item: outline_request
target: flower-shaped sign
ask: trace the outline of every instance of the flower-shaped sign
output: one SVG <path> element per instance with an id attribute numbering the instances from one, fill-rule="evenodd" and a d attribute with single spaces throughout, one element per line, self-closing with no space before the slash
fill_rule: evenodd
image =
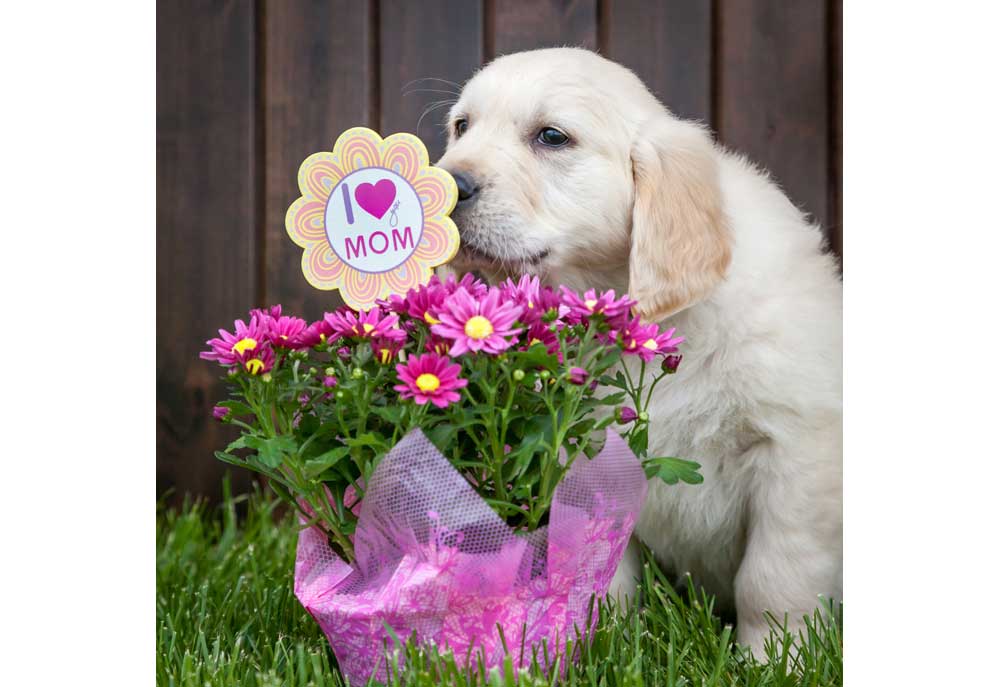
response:
<path id="1" fill-rule="evenodd" d="M 458 230 L 449 216 L 457 201 L 456 183 L 446 171 L 430 166 L 427 150 L 417 137 L 404 133 L 394 134 L 383 140 L 376 132 L 360 126 L 345 131 L 336 141 L 333 151 L 312 154 L 302 163 L 297 177 L 301 196 L 287 209 L 286 231 L 295 243 L 304 249 L 301 266 L 306 280 L 318 290 L 339 289 L 345 303 L 356 310 L 370 309 L 376 300 L 406 291 L 429 281 L 434 267 L 450 261 L 459 248 Z"/>

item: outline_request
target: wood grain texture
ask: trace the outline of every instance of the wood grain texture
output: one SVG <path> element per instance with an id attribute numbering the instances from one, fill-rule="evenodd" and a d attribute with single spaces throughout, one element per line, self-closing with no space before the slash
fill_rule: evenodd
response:
<path id="1" fill-rule="evenodd" d="M 829 191 L 829 104 L 826 0 L 801 0 L 791 3 L 777 3 L 770 0 L 721 0 L 717 14 L 718 56 L 716 122 L 721 141 L 769 170 L 795 204 L 808 213 L 826 229 L 831 223 Z"/>
<path id="2" fill-rule="evenodd" d="M 255 234 L 254 199 L 254 6 L 239 0 L 209 3 L 180 0 L 157 3 L 157 448 L 157 492 L 174 487 L 179 495 L 188 492 L 218 495 L 220 478 L 225 466 L 214 459 L 213 451 L 225 445 L 232 433 L 211 419 L 211 410 L 222 394 L 217 365 L 197 359 L 205 339 L 250 308 L 255 296 L 258 247 Z M 239 484 L 248 484 L 246 475 L 238 475 Z"/>
<path id="3" fill-rule="evenodd" d="M 481 63 L 483 54 L 482 2 L 478 0 L 428 0 L 420 3 L 401 0 L 382 0 L 379 10 L 381 71 L 380 80 L 381 134 L 385 136 L 402 131 L 414 133 L 426 144 L 432 163 L 443 153 L 446 136 L 442 124 L 448 109 L 443 103 L 457 98 L 458 87 L 449 83 L 460 84 L 467 80 Z M 421 118 L 424 111 L 435 104 L 442 105 Z"/>
<path id="4" fill-rule="evenodd" d="M 266 244 L 266 298 L 269 303 L 282 303 L 287 310 L 314 320 L 343 303 L 336 292 L 314 290 L 306 281 L 301 270 L 302 249 L 292 243 L 285 232 L 285 212 L 298 195 L 297 176 L 299 165 L 312 153 L 332 150 L 338 134 L 353 126 L 378 127 L 378 123 L 371 120 L 371 88 L 376 79 L 370 8 L 358 1 L 270 0 L 264 6 L 262 106 L 264 117 L 264 174 L 266 193 L 264 228 Z"/>
<path id="5" fill-rule="evenodd" d="M 830 60 L 830 83 L 831 87 L 830 104 L 831 117 L 830 134 L 829 216 L 828 239 L 831 249 L 840 258 L 841 268 L 843 264 L 843 198 L 842 194 L 843 158 L 843 14 L 842 0 L 830 0 L 830 38 L 829 42 Z"/>
<path id="6" fill-rule="evenodd" d="M 493 34 L 493 48 L 496 56 L 521 51 L 547 47 L 572 46 L 598 49 L 598 11 L 597 0 L 494 0 Z"/>
<path id="7" fill-rule="evenodd" d="M 432 0 L 421 2 L 402 0 L 160 0 L 157 13 L 157 488 L 217 496 L 224 467 L 213 456 L 234 434 L 211 420 L 210 410 L 221 394 L 217 366 L 197 360 L 205 339 L 255 305 L 281 301 L 288 309 L 312 318 L 341 302 L 334 293 L 314 291 L 300 274 L 300 251 L 284 233 L 284 213 L 296 196 L 297 167 L 309 153 L 330 149 L 339 132 L 362 123 L 387 134 L 407 130 L 424 138 L 433 161 L 444 151 L 443 106 L 417 123 L 427 105 L 454 97 L 457 87 L 441 81 L 415 81 L 429 76 L 462 84 L 492 55 L 546 46 L 578 45 L 596 49 L 633 69 L 677 115 L 711 121 L 724 142 L 770 170 L 792 199 L 825 226 L 833 250 L 842 251 L 841 174 L 842 127 L 841 0 L 802 0 L 793 4 L 760 0 Z M 249 483 L 249 475 L 234 471 L 237 491 Z"/>
<path id="8" fill-rule="evenodd" d="M 612 0 L 603 5 L 602 30 L 605 40 L 602 50 L 607 57 L 632 69 L 667 107 L 680 117 L 711 122 L 712 68 L 712 0 L 665 0 L 659 3 L 640 0 Z"/>

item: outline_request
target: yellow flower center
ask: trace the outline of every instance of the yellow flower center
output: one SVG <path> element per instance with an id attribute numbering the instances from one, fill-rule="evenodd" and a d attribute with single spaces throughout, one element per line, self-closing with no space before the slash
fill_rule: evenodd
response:
<path id="1" fill-rule="evenodd" d="M 589 299 L 584 301 L 585 305 L 589 310 L 593 310 L 594 306 L 597 304 L 597 300 L 593 299 Z"/>
<path id="2" fill-rule="evenodd" d="M 281 334 L 280 337 L 283 340 L 287 340 L 289 336 Z"/>
<path id="3" fill-rule="evenodd" d="M 487 318 L 480 315 L 476 315 L 469 319 L 465 324 L 464 331 L 467 336 L 475 340 L 481 340 L 494 333 L 494 329 L 492 324 Z"/>
<path id="4" fill-rule="evenodd" d="M 434 317 L 428 311 L 424 313 L 424 318 L 426 322 L 433 325 L 442 322 Z"/>
<path id="5" fill-rule="evenodd" d="M 388 363 L 392 358 L 392 353 L 389 349 L 385 348 L 380 351 L 380 359 L 383 364 Z"/>
<path id="6" fill-rule="evenodd" d="M 529 348 L 534 345 L 543 343 L 542 341 L 536 338 L 533 338 L 529 343 Z"/>
<path id="7" fill-rule="evenodd" d="M 367 334 L 371 333 L 375 328 L 374 326 L 369 323 L 363 323 L 362 328 L 364 333 Z"/>
<path id="8" fill-rule="evenodd" d="M 533 302 L 529 300 L 527 303 L 527 307 L 530 309 L 534 309 L 535 306 Z"/>
<path id="9" fill-rule="evenodd" d="M 236 342 L 232 348 L 232 352 L 239 354 L 241 354 L 248 350 L 255 350 L 258 343 L 254 338 L 246 337 Z"/>
<path id="10" fill-rule="evenodd" d="M 440 386 L 440 380 L 436 375 L 429 373 L 420 374 L 415 381 L 416 386 L 424 393 L 436 391 Z"/>
<path id="11" fill-rule="evenodd" d="M 245 368 L 252 374 L 256 375 L 262 370 L 264 366 L 263 362 L 260 359 L 254 358 L 249 360 L 245 364 Z"/>
<path id="12" fill-rule="evenodd" d="M 657 350 L 657 345 L 655 340 L 651 338 L 652 339 L 647 339 L 643 346 L 650 350 Z"/>

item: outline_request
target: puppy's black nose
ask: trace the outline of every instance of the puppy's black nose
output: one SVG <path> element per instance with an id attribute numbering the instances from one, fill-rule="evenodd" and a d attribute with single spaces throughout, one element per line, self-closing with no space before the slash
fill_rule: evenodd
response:
<path id="1" fill-rule="evenodd" d="M 474 178 L 468 174 L 459 172 L 452 175 L 456 183 L 458 191 L 458 198 L 460 202 L 472 200 L 478 192 L 479 188 Z"/>

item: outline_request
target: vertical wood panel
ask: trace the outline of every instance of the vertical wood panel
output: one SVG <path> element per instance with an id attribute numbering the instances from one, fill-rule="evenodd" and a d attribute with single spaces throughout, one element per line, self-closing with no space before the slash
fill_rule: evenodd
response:
<path id="1" fill-rule="evenodd" d="M 830 226 L 828 177 L 829 171 L 829 153 L 827 20 L 825 0 L 801 0 L 790 3 L 777 3 L 770 0 L 720 0 L 718 38 L 717 126 L 722 141 L 768 169 L 794 202 L 825 228 Z"/>
<path id="2" fill-rule="evenodd" d="M 450 91 L 458 89 L 442 81 L 415 81 L 431 78 L 463 83 L 481 63 L 483 53 L 482 2 L 474 0 L 430 0 L 420 3 L 403 0 L 382 0 L 379 11 L 381 68 L 381 132 L 383 136 L 402 131 L 416 134 L 427 146 L 431 161 L 440 157 L 444 149 L 445 133 L 441 124 L 448 107 L 440 107 L 421 118 L 422 113 L 431 103 L 457 98 Z"/>
<path id="3" fill-rule="evenodd" d="M 497 56 L 510 53 L 544 47 L 574 46 L 598 49 L 597 0 L 496 0 L 493 4 L 495 12 L 491 22 L 494 29 L 493 48 Z"/>
<path id="4" fill-rule="evenodd" d="M 212 454 L 231 434 L 211 419 L 211 408 L 221 395 L 217 365 L 197 359 L 205 338 L 250 307 L 255 295 L 257 268 L 254 204 L 253 132 L 254 128 L 254 4 L 241 1 L 210 3 L 177 0 L 157 3 L 157 491 L 173 486 L 179 492 L 218 494 L 223 467 Z"/>
<path id="5" fill-rule="evenodd" d="M 841 259 L 841 266 L 843 261 L 843 246 L 842 175 L 843 171 L 842 156 L 843 141 L 842 136 L 842 84 L 843 76 L 842 13 L 842 0 L 831 0 L 830 58 L 831 102 L 831 126 L 830 130 L 831 160 L 829 185 L 830 191 L 830 205 L 829 209 L 830 221 L 828 236 L 831 248 Z"/>
<path id="6" fill-rule="evenodd" d="M 281 302 L 288 310 L 314 320 L 342 302 L 336 292 L 318 291 L 307 283 L 300 268 L 302 252 L 286 235 L 284 221 L 288 206 L 298 197 L 297 174 L 300 163 L 311 153 L 332 149 L 338 134 L 354 125 L 377 127 L 377 122 L 371 121 L 370 92 L 375 76 L 369 6 L 359 1 L 269 0 L 264 7 L 263 70 L 263 111 L 265 115 L 265 173 L 266 203 L 264 214 L 266 245 L 266 300 L 271 303 Z"/>
<path id="7" fill-rule="evenodd" d="M 711 122 L 712 68 L 712 0 L 669 0 L 653 3 L 642 0 L 615 0 L 605 4 L 601 19 L 606 43 L 602 48 L 609 58 L 632 69 L 670 110 L 681 117 Z"/>

